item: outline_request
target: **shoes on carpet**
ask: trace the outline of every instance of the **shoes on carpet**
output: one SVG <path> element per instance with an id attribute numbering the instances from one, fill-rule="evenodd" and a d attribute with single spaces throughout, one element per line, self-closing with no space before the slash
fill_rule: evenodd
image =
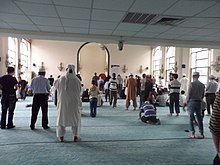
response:
<path id="1" fill-rule="evenodd" d="M 81 141 L 81 138 L 77 136 L 74 136 L 74 142 L 78 142 Z"/>
<path id="2" fill-rule="evenodd" d="M 58 141 L 60 142 L 64 142 L 64 137 L 62 136 L 60 137 L 58 137 Z"/>
<path id="3" fill-rule="evenodd" d="M 49 129 L 50 127 L 49 126 L 45 126 L 45 127 L 42 128 L 44 129 Z"/>
<path id="4" fill-rule="evenodd" d="M 33 125 L 30 126 L 31 130 L 34 130 L 35 128 L 35 126 L 31 126 Z"/>
<path id="5" fill-rule="evenodd" d="M 15 125 L 11 125 L 13 126 L 7 126 L 7 129 L 10 129 L 15 128 Z"/>
<path id="6" fill-rule="evenodd" d="M 204 139 L 205 138 L 204 134 L 201 134 L 196 137 L 199 139 Z"/>
<path id="7" fill-rule="evenodd" d="M 2 126 L 1 129 L 5 129 L 7 128 Z"/>

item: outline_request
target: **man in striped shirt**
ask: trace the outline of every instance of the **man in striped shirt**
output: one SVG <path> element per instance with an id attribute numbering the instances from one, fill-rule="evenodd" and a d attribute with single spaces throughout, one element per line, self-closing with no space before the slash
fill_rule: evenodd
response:
<path id="1" fill-rule="evenodd" d="M 116 74 L 114 73 L 113 72 L 112 77 L 109 82 L 110 97 L 110 106 L 112 106 L 112 101 L 113 103 L 113 108 L 115 108 L 117 103 L 117 83 Z"/>
<path id="2" fill-rule="evenodd" d="M 155 124 L 159 125 L 160 124 L 160 120 L 158 118 L 157 120 L 156 113 L 155 109 L 153 105 L 148 102 L 150 101 L 145 101 L 141 107 L 140 106 L 140 111 L 139 116 L 142 122 L 144 122 L 150 124 Z M 143 112 L 143 116 L 142 114 Z"/>
<path id="3" fill-rule="evenodd" d="M 174 112 L 174 105 L 175 103 L 175 108 L 176 116 L 179 116 L 180 111 L 179 104 L 179 98 L 181 83 L 177 80 L 178 76 L 178 74 L 174 73 L 173 75 L 172 73 L 173 79 L 170 84 L 169 87 L 170 91 L 169 96 L 170 94 L 170 103 L 169 107 L 170 111 L 169 117 L 170 115 L 171 117 Z"/>

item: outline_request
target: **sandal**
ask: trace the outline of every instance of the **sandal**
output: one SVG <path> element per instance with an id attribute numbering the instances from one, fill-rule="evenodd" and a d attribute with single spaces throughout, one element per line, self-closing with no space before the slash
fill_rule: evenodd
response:
<path id="1" fill-rule="evenodd" d="M 195 135 L 194 134 L 190 134 L 189 136 L 188 134 L 188 138 L 193 139 L 195 139 Z"/>
<path id="2" fill-rule="evenodd" d="M 201 134 L 196 137 L 199 139 L 204 139 L 205 138 L 204 134 Z"/>
<path id="3" fill-rule="evenodd" d="M 58 141 L 60 142 L 64 142 L 64 137 L 62 136 L 63 137 L 58 137 Z"/>

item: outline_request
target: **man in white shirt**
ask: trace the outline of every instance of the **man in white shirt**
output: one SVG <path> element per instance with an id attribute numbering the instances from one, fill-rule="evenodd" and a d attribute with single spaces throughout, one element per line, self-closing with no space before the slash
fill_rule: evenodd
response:
<path id="1" fill-rule="evenodd" d="M 218 84 L 215 80 L 215 76 L 211 75 L 209 78 L 210 81 L 208 83 L 205 90 L 206 91 L 205 94 L 207 106 L 207 114 L 209 117 L 211 113 L 210 108 L 211 105 L 212 107 L 212 109 L 214 104 L 215 98 L 215 93 L 217 92 L 218 88 Z"/>

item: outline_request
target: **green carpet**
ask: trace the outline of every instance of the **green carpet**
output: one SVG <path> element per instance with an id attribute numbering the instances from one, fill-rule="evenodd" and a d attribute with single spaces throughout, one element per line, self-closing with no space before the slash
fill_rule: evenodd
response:
<path id="1" fill-rule="evenodd" d="M 32 97 L 28 97 L 25 101 L 18 101 L 15 112 L 14 122 L 16 128 L 8 130 L 0 130 L 0 165 L 74 165 L 89 164 L 100 165 L 104 164 L 111 165 L 168 165 L 211 165 L 215 154 L 214 147 L 208 127 L 209 120 L 210 116 L 205 116 L 204 121 L 205 139 L 188 139 L 187 134 L 184 130 L 188 129 L 188 122 L 189 118 L 186 112 L 181 111 L 180 117 L 168 117 L 169 107 L 158 107 L 157 114 L 161 121 L 161 125 L 148 125 L 141 122 L 138 118 L 139 111 L 133 111 L 131 106 L 129 111 L 125 111 L 125 100 L 118 100 L 118 104 L 117 108 L 113 109 L 106 103 L 101 107 L 98 108 L 97 117 L 92 119 L 89 115 L 89 103 L 83 103 L 83 109 L 81 135 L 82 141 L 78 143 L 73 143 L 73 136 L 70 128 L 67 128 L 67 132 L 65 136 L 65 142 L 61 143 L 57 142 L 55 131 L 56 121 L 56 108 L 53 104 L 53 102 L 49 102 L 49 124 L 51 128 L 47 130 L 43 130 L 41 126 L 41 113 L 39 113 L 38 120 L 36 126 L 36 130 L 32 131 L 29 127 L 30 123 L 31 108 L 24 107 L 32 102 Z M 198 133 L 198 128 L 196 127 L 196 133 Z"/>

